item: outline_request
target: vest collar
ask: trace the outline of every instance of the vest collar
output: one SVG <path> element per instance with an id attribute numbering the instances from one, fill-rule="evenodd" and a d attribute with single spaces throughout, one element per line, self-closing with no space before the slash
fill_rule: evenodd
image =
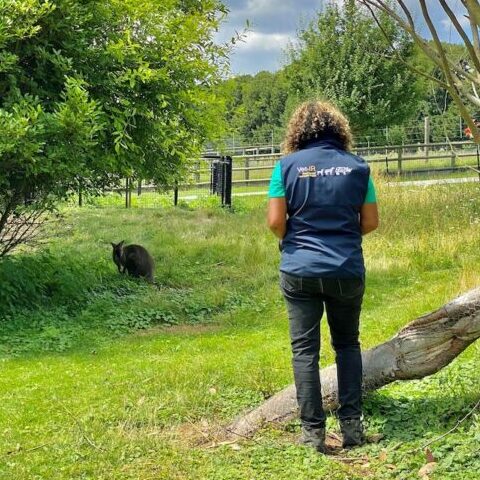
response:
<path id="1" fill-rule="evenodd" d="M 337 148 L 343 149 L 343 146 L 339 140 L 332 136 L 324 136 L 323 138 L 310 140 L 302 147 L 302 151 L 304 149 L 308 149 L 322 146 L 327 145 L 332 145 Z"/>

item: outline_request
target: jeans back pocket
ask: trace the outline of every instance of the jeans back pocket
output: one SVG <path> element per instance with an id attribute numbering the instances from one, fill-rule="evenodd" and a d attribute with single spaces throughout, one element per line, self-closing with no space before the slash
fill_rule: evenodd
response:
<path id="1" fill-rule="evenodd" d="M 302 278 L 281 272 L 280 277 L 280 285 L 282 289 L 291 292 L 300 292 L 302 289 Z"/>
<path id="2" fill-rule="evenodd" d="M 341 279 L 338 280 L 340 295 L 344 297 L 353 297 L 364 294 L 365 284 L 364 279 L 360 277 L 355 278 Z"/>

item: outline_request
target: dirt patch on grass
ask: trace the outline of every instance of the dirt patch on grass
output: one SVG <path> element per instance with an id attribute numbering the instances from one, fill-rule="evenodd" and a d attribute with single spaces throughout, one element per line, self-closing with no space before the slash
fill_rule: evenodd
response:
<path id="1" fill-rule="evenodd" d="M 205 447 L 223 441 L 225 436 L 223 428 L 218 424 L 213 424 L 204 419 L 197 422 L 187 422 L 177 427 L 175 432 L 177 437 L 177 440 L 186 445 L 194 447 Z"/>

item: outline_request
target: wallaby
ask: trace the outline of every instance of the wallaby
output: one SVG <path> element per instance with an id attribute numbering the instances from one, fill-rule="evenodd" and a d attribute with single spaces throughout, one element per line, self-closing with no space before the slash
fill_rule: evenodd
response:
<path id="1" fill-rule="evenodd" d="M 130 275 L 136 277 L 144 277 L 149 283 L 154 283 L 154 260 L 146 249 L 139 245 L 124 245 L 124 240 L 117 244 L 111 243 L 113 250 L 113 260 L 121 274 L 126 272 Z"/>

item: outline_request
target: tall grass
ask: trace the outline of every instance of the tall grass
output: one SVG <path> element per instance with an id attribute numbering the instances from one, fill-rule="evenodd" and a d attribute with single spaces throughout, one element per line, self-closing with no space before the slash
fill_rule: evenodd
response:
<path id="1" fill-rule="evenodd" d="M 63 224 L 58 224 L 50 242 L 41 249 L 17 255 L 0 264 L 0 369 L 0 478 L 13 479 L 169 479 L 328 478 L 413 478 L 425 460 L 422 453 L 407 453 L 448 430 L 470 409 L 479 392 L 479 346 L 472 345 L 453 365 L 430 379 L 391 386 L 367 398 L 365 407 L 370 431 L 386 434 L 384 442 L 351 453 L 369 456 L 368 466 L 321 457 L 295 444 L 299 424 L 265 430 L 252 441 L 205 450 L 200 444 L 214 439 L 221 426 L 292 381 L 286 313 L 277 285 L 279 257 L 276 242 L 265 226 L 265 199 L 236 199 L 234 214 L 213 206 L 159 210 L 88 208 L 66 210 Z M 364 249 L 368 272 L 361 336 L 364 347 L 371 347 L 394 334 L 403 324 L 479 283 L 480 191 L 477 184 L 438 186 L 422 189 L 387 187 L 380 177 L 377 182 L 381 222 L 379 231 L 365 238 Z M 437 478 L 473 479 L 480 468 L 478 456 L 479 420 L 476 416 L 431 448 L 439 463 Z M 158 288 L 120 276 L 110 258 L 110 240 L 144 244 L 156 259 Z M 324 365 L 334 361 L 324 321 L 321 360 Z M 336 428 L 333 416 L 328 428 Z"/>

